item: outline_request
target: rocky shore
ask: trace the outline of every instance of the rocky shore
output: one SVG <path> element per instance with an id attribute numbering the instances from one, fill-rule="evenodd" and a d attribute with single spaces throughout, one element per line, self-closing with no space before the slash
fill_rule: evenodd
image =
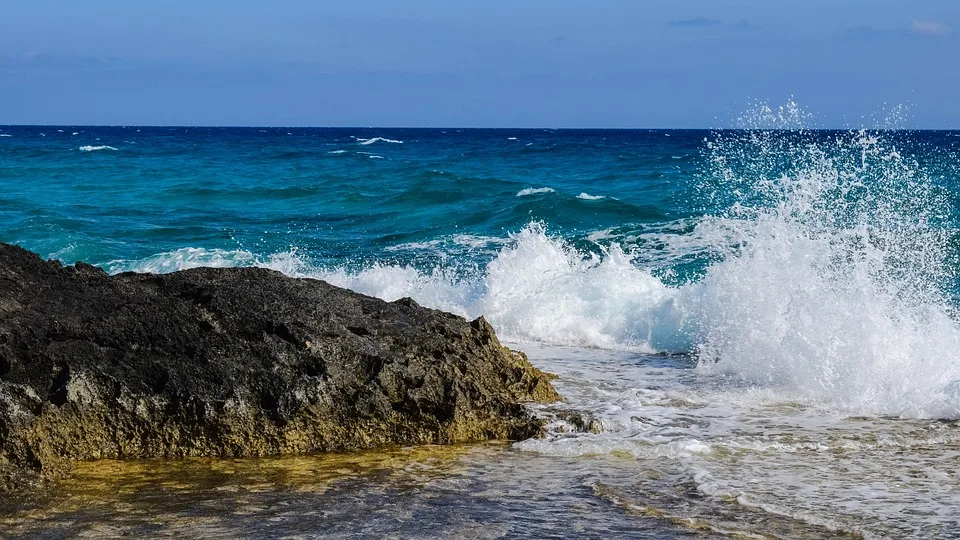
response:
<path id="1" fill-rule="evenodd" d="M 161 275 L 129 273 L 111 276 L 91 265 L 65 266 L 15 246 L 0 244 L 0 493 L 37 485 L 67 473 L 73 460 L 198 456 L 238 457 L 349 450 L 381 446 L 528 438 L 542 432 L 543 426 L 521 403 L 559 400 L 546 375 L 532 366 L 524 355 L 502 347 L 490 325 L 481 318 L 469 322 L 458 316 L 422 307 L 408 298 L 389 303 L 314 280 L 292 278 L 260 268 L 195 269 Z"/>

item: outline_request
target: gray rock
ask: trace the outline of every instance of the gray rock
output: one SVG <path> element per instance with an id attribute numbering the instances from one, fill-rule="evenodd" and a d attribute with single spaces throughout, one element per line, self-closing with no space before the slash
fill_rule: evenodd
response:
<path id="1" fill-rule="evenodd" d="M 129 273 L 113 276 L 84 263 L 66 267 L 15 246 L 0 244 L 0 491 L 21 488 L 64 475 L 71 460 L 196 456 L 255 456 L 359 449 L 385 445 L 453 443 L 493 439 L 521 439 L 538 435 L 544 427 L 521 403 L 559 400 L 545 373 L 531 366 L 524 355 L 501 346 L 490 324 L 422 307 L 409 298 L 389 303 L 314 280 L 289 278 L 277 272 L 260 268 L 196 269 L 162 275 Z"/>

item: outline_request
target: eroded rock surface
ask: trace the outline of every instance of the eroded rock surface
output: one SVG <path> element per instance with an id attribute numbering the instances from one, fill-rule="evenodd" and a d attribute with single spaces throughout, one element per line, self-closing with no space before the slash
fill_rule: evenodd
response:
<path id="1" fill-rule="evenodd" d="M 501 346 L 489 324 L 481 318 L 474 321 L 423 307 L 408 299 L 388 303 L 315 280 L 290 278 L 265 268 L 197 269 L 162 275 L 138 274 L 107 275 L 101 269 L 80 263 L 68 268 L 15 246 L 0 244 L 0 492 L 64 474 L 71 460 L 187 456 L 251 456 L 347 450 L 394 444 L 454 443 L 489 439 L 521 439 L 539 434 L 543 426 L 523 407 L 521 402 L 558 400 L 547 375 L 530 365 L 525 356 Z"/>

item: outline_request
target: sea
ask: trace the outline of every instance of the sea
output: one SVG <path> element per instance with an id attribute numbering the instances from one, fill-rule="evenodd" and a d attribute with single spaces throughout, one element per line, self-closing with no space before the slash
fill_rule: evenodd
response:
<path id="1" fill-rule="evenodd" d="M 0 126 L 0 239 L 67 263 L 83 260 L 112 272 L 170 272 L 195 267 L 265 266 L 295 277 L 316 278 L 389 301 L 408 296 L 429 307 L 491 321 L 502 341 L 556 377 L 563 403 L 533 406 L 548 424 L 546 437 L 510 443 L 388 449 L 352 454 L 261 459 L 104 462 L 81 464 L 52 497 L 0 519 L 0 531 L 8 537 L 141 536 L 303 538 L 960 538 L 960 269 L 957 212 L 960 195 L 960 132 L 881 129 L 809 130 L 791 108 L 762 111 L 736 130 L 654 130 Z"/>

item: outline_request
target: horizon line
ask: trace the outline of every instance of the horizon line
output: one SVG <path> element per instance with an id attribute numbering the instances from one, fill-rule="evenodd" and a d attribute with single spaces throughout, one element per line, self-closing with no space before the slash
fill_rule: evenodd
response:
<path id="1" fill-rule="evenodd" d="M 486 130 L 549 131 L 640 131 L 644 130 L 655 131 L 854 131 L 858 130 L 877 131 L 960 131 L 960 127 L 954 128 L 923 128 L 855 127 L 802 127 L 798 128 L 760 127 L 755 128 L 749 127 L 516 127 L 502 126 L 490 127 L 470 126 L 466 127 L 446 126 L 358 126 L 342 125 L 320 126 L 256 125 L 228 124 L 198 124 L 194 125 L 184 124 L 0 124 L 0 128 L 40 128 L 44 127 L 61 128 L 67 127 L 74 128 L 182 128 L 187 129 L 202 128 L 255 129 L 355 129 L 359 130 L 380 129 L 424 130 Z"/>

